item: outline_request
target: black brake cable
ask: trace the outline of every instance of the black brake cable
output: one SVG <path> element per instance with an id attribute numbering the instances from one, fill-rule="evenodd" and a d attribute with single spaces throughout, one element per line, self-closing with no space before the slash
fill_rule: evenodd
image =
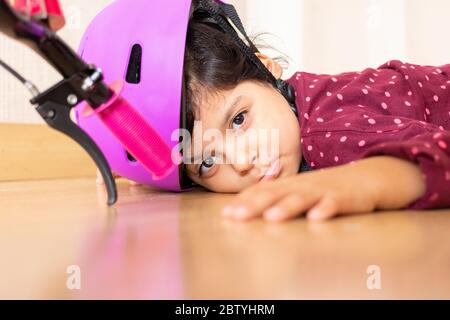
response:
<path id="1" fill-rule="evenodd" d="M 10 66 L 2 60 L 0 58 L 0 66 L 1 66 L 18 80 L 26 87 L 33 97 L 35 97 L 40 94 L 40 93 L 37 87 L 30 81 L 26 79 Z"/>

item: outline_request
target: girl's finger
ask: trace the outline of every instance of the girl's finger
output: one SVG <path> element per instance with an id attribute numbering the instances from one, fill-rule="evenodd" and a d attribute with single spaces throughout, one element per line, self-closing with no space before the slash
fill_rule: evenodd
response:
<path id="1" fill-rule="evenodd" d="M 309 195 L 305 197 L 299 194 L 290 194 L 283 198 L 273 206 L 267 210 L 263 214 L 265 219 L 269 221 L 283 221 L 297 217 L 303 214 L 307 210 L 317 203 L 318 200 L 314 197 Z"/>
<path id="2" fill-rule="evenodd" d="M 335 216 L 339 213 L 338 211 L 338 207 L 337 203 L 335 199 L 329 196 L 324 196 L 319 202 L 319 203 L 310 210 L 307 215 L 307 218 L 312 221 L 321 221 L 329 219 Z"/>
<path id="3" fill-rule="evenodd" d="M 262 215 L 263 211 L 269 207 L 283 196 L 286 192 L 282 189 L 262 188 L 252 188 L 235 197 L 237 198 L 228 206 L 222 210 L 222 214 L 229 218 L 239 220 L 248 220 Z"/>
<path id="4" fill-rule="evenodd" d="M 98 168 L 96 171 L 96 181 L 97 185 L 103 185 L 104 183 L 103 177 L 102 176 Z"/>
<path id="5" fill-rule="evenodd" d="M 99 169 L 97 167 L 96 172 L 96 182 L 98 185 L 102 185 L 104 184 L 104 180 L 102 175 Z M 119 178 L 120 178 L 120 175 L 117 174 L 113 172 L 112 174 L 114 179 Z"/>

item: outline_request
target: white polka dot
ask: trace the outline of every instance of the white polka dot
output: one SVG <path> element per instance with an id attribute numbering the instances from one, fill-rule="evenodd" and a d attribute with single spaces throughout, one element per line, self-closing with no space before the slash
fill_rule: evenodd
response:
<path id="1" fill-rule="evenodd" d="M 375 82 L 375 80 L 371 78 L 369 78 L 369 81 L 373 83 Z"/>
<path id="2" fill-rule="evenodd" d="M 324 156 L 324 155 L 321 151 L 320 153 L 320 157 L 323 158 Z"/>
<path id="3" fill-rule="evenodd" d="M 312 99 L 308 96 L 308 98 L 307 96 L 305 100 L 308 102 Z"/>
<path id="4" fill-rule="evenodd" d="M 333 94 L 330 92 L 325 93 L 328 95 L 326 96 L 331 96 Z"/>
<path id="5" fill-rule="evenodd" d="M 411 69 L 415 69 L 415 67 L 411 65 L 410 67 Z"/>
<path id="6" fill-rule="evenodd" d="M 345 123 L 345 127 L 350 127 L 351 125 L 351 123 Z"/>
<path id="7" fill-rule="evenodd" d="M 386 110 L 388 108 L 387 104 L 383 102 L 382 105 L 381 103 L 382 108 Z"/>
<path id="8" fill-rule="evenodd" d="M 343 109 L 337 109 L 336 112 L 339 113 L 343 111 Z"/>
<path id="9" fill-rule="evenodd" d="M 341 136 L 340 142 L 345 142 L 347 139 L 346 135 L 345 137 L 344 135 L 342 138 Z"/>
<path id="10" fill-rule="evenodd" d="M 315 82 L 315 83 L 319 81 L 320 80 L 316 79 L 312 81 Z"/>
<path id="11" fill-rule="evenodd" d="M 311 88 L 311 89 L 316 87 L 314 85 L 310 85 L 309 88 Z"/>
<path id="12" fill-rule="evenodd" d="M 363 108 L 365 108 L 365 106 L 360 104 L 359 103 L 358 107 Z"/>
<path id="13" fill-rule="evenodd" d="M 379 134 L 383 133 L 383 131 L 381 130 L 377 130 L 378 135 Z"/>
<path id="14" fill-rule="evenodd" d="M 362 140 L 357 144 L 361 147 L 365 146 L 366 142 L 365 140 Z"/>
<path id="15" fill-rule="evenodd" d="M 334 159 L 335 162 L 338 162 L 339 161 L 339 157 L 337 156 L 335 156 Z"/>
<path id="16" fill-rule="evenodd" d="M 437 72 L 442 74 L 443 73 L 441 69 L 437 68 L 439 69 L 436 69 Z"/>
<path id="17" fill-rule="evenodd" d="M 324 136 L 327 138 L 331 137 L 331 133 L 329 132 Z"/>
<path id="18" fill-rule="evenodd" d="M 407 80 L 410 78 L 408 77 L 410 76 L 406 75 L 403 77 Z"/>
<path id="19" fill-rule="evenodd" d="M 312 166 L 310 167 L 315 167 L 315 163 L 313 162 L 312 161 L 310 165 Z"/>
<path id="20" fill-rule="evenodd" d="M 409 101 L 405 101 L 405 105 L 407 106 L 411 106 L 411 103 Z"/>
<path id="21" fill-rule="evenodd" d="M 369 93 L 367 89 L 362 89 L 362 92 L 367 95 Z"/>
<path id="22" fill-rule="evenodd" d="M 338 94 L 337 97 L 338 99 L 342 101 L 343 99 L 343 98 L 342 94 Z"/>
<path id="23" fill-rule="evenodd" d="M 316 111 L 320 109 L 320 105 L 319 107 L 315 108 Z"/>
<path id="24" fill-rule="evenodd" d="M 309 145 L 307 148 L 308 151 L 312 151 L 313 147 Z"/>
<path id="25" fill-rule="evenodd" d="M 421 87 L 422 89 L 423 86 L 421 82 L 418 82 L 419 87 Z"/>
<path id="26" fill-rule="evenodd" d="M 417 155 L 419 153 L 419 149 L 417 147 L 413 147 L 411 150 L 411 151 L 413 155 Z"/>
<path id="27" fill-rule="evenodd" d="M 445 85 L 442 85 L 441 87 L 444 91 L 447 87 Z"/>
<path id="28" fill-rule="evenodd" d="M 367 119 L 368 118 L 370 117 L 367 115 L 363 115 L 363 117 Z"/>
<path id="29" fill-rule="evenodd" d="M 411 96 L 412 96 L 412 92 L 410 91 L 408 91 L 408 95 Z"/>
<path id="30" fill-rule="evenodd" d="M 378 74 L 377 73 L 373 73 L 373 76 L 378 77 Z"/>
<path id="31" fill-rule="evenodd" d="M 334 77 L 333 77 L 330 79 L 334 82 L 335 82 L 339 81 Z"/>
<path id="32" fill-rule="evenodd" d="M 323 118 L 317 118 L 317 122 L 323 123 L 324 122 Z"/>
<path id="33" fill-rule="evenodd" d="M 394 81 L 390 81 L 389 84 L 394 85 L 396 83 Z"/>
<path id="34" fill-rule="evenodd" d="M 425 77 L 428 82 L 430 79 L 427 75 L 426 75 Z"/>
<path id="35" fill-rule="evenodd" d="M 389 92 L 386 91 L 385 93 L 386 97 L 390 97 L 391 96 Z"/>
<path id="36" fill-rule="evenodd" d="M 373 124 L 372 125 L 376 124 L 376 121 L 374 119 L 370 119 L 368 120 L 369 124 Z"/>
<path id="37" fill-rule="evenodd" d="M 439 101 L 439 97 L 436 95 L 435 94 L 433 98 L 435 102 L 438 102 Z"/>
<path id="38" fill-rule="evenodd" d="M 403 122 L 399 119 L 397 118 L 393 120 L 395 121 L 394 122 L 397 124 L 401 124 Z"/>
<path id="39" fill-rule="evenodd" d="M 445 141 L 441 140 L 438 142 L 439 147 L 443 149 L 447 149 L 447 145 Z"/>
<path id="40" fill-rule="evenodd" d="M 427 115 L 430 115 L 430 111 L 427 107 L 425 110 Z"/>
<path id="41" fill-rule="evenodd" d="M 439 195 L 438 193 L 434 193 L 431 197 L 430 195 L 430 201 L 436 201 L 438 199 Z"/>

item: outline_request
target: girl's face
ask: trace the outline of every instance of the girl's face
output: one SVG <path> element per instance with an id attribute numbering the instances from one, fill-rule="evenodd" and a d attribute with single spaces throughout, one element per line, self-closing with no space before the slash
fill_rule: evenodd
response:
<path id="1" fill-rule="evenodd" d="M 300 129 L 298 120 L 285 99 L 273 86 L 252 81 L 244 81 L 230 91 L 223 91 L 201 102 L 197 111 L 193 133 L 190 154 L 196 161 L 186 165 L 188 176 L 196 183 L 212 191 L 219 192 L 238 192 L 254 184 L 259 183 L 273 163 L 278 159 L 280 164 L 279 171 L 272 177 L 279 178 L 297 174 L 299 169 L 301 160 Z M 278 64 L 260 54 L 260 59 L 277 78 L 281 78 L 281 69 Z M 218 132 L 222 139 L 216 139 Z"/>

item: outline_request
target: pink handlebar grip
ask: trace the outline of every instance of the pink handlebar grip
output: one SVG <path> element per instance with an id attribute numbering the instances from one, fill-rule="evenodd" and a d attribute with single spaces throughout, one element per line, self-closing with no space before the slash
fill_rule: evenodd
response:
<path id="1" fill-rule="evenodd" d="M 120 96 L 120 93 L 123 83 L 116 82 L 110 86 L 116 92 L 109 102 L 95 109 L 95 113 L 99 116 L 102 121 L 130 154 L 152 173 L 154 180 L 162 179 L 171 173 L 178 165 L 181 162 L 182 158 L 178 151 L 174 153 L 172 162 L 172 151 L 160 136 L 128 102 Z"/>

